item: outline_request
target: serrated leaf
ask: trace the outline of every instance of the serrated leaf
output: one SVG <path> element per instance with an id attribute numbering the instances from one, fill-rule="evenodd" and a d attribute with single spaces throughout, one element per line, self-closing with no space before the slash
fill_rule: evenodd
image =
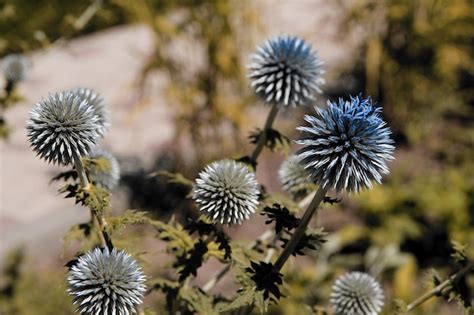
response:
<path id="1" fill-rule="evenodd" d="M 395 305 L 395 311 L 397 315 L 400 315 L 407 314 L 408 310 L 407 309 L 407 304 L 405 301 L 398 299 L 396 299 L 393 301 Z"/>
<path id="2" fill-rule="evenodd" d="M 451 255 L 455 262 L 463 266 L 467 264 L 468 260 L 467 254 L 468 252 L 468 244 L 463 244 L 459 242 L 455 241 L 452 241 L 451 243 L 453 251 Z"/>
<path id="3" fill-rule="evenodd" d="M 179 256 L 190 250 L 194 247 L 194 242 L 190 235 L 186 232 L 182 226 L 171 218 L 170 222 L 166 223 L 159 221 L 153 221 L 152 225 L 156 227 L 159 232 L 158 237 L 168 243 L 166 248 L 168 252 L 174 253 Z"/>
<path id="4" fill-rule="evenodd" d="M 313 232 L 306 232 L 301 238 L 295 247 L 291 254 L 294 256 L 300 255 L 304 255 L 304 250 L 307 249 L 314 250 L 318 250 L 321 248 L 322 244 L 326 242 L 325 236 L 328 234 L 321 229 Z M 285 248 L 290 239 L 282 238 L 282 248 Z"/>
<path id="5" fill-rule="evenodd" d="M 55 176 L 51 179 L 51 182 L 62 180 L 67 181 L 70 179 L 75 180 L 77 179 L 77 172 L 74 170 L 70 170 L 68 171 L 62 172 Z"/>
<path id="6" fill-rule="evenodd" d="M 265 137 L 265 146 L 271 150 L 271 151 L 275 151 L 279 150 L 286 151 L 290 148 L 291 140 L 285 136 L 275 129 L 270 128 L 263 131 L 261 129 L 257 129 L 249 135 L 249 139 L 252 144 L 257 144 L 264 131 L 266 133 Z"/>
<path id="7" fill-rule="evenodd" d="M 258 300 L 259 300 L 258 296 L 260 296 L 260 299 L 263 300 L 263 291 L 257 291 L 255 287 L 251 286 L 246 288 L 239 291 L 237 297 L 230 303 L 219 303 L 217 307 L 219 312 L 226 312 L 234 310 L 254 304 Z M 265 309 L 266 312 L 266 306 Z"/>
<path id="8" fill-rule="evenodd" d="M 174 173 L 166 171 L 157 171 L 152 173 L 147 176 L 150 178 L 161 176 L 167 178 L 168 183 L 170 183 L 185 186 L 189 188 L 190 189 L 194 186 L 194 182 L 188 179 L 180 173 Z"/>
<path id="9" fill-rule="evenodd" d="M 190 311 L 200 314 L 218 315 L 220 313 L 216 309 L 214 305 L 213 298 L 209 296 L 203 292 L 198 288 L 194 287 L 191 288 L 187 287 L 182 287 L 179 292 L 179 298 L 184 301 L 187 305 Z"/>
<path id="10" fill-rule="evenodd" d="M 300 220 L 293 215 L 289 211 L 286 207 L 282 206 L 276 203 L 269 207 L 264 207 L 261 213 L 269 218 L 265 222 L 265 224 L 269 224 L 273 222 L 275 223 L 275 232 L 276 234 L 280 233 L 284 228 L 288 232 L 295 228 L 300 224 Z"/>
<path id="11" fill-rule="evenodd" d="M 200 239 L 194 244 L 193 248 L 189 250 L 178 256 L 176 262 L 172 265 L 179 270 L 179 281 L 182 282 L 191 275 L 196 276 L 197 274 L 197 270 L 203 263 L 206 255 L 208 251 L 208 246 L 206 242 Z"/>

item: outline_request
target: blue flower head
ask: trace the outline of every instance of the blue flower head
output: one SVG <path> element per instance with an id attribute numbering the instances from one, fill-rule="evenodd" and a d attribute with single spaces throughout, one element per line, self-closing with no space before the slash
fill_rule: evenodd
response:
<path id="1" fill-rule="evenodd" d="M 312 51 L 311 47 L 303 40 L 297 37 L 287 36 L 283 36 L 274 38 L 268 40 L 258 47 L 257 51 L 252 57 L 252 63 L 248 66 L 251 85 L 257 94 L 268 104 L 276 104 L 282 107 L 295 107 L 309 105 L 315 98 L 315 94 L 321 92 L 320 87 L 324 82 L 322 75 L 325 73 L 322 67 L 323 62 L 319 59 L 317 53 Z"/>
<path id="2" fill-rule="evenodd" d="M 324 109 L 315 107 L 316 115 L 306 115 L 305 120 L 310 126 L 302 126 L 297 128 L 303 135 L 302 139 L 296 142 L 304 146 L 297 153 L 301 159 L 301 163 L 310 173 L 313 181 L 325 188 L 339 191 L 346 190 L 350 192 L 357 192 L 362 188 L 370 188 L 373 181 L 380 183 L 383 175 L 389 173 L 387 162 L 393 159 L 394 147 L 390 129 L 380 115 L 381 107 L 375 107 L 370 98 L 363 99 L 360 95 L 346 100 L 341 99 L 337 102 L 328 102 L 328 107 Z"/>

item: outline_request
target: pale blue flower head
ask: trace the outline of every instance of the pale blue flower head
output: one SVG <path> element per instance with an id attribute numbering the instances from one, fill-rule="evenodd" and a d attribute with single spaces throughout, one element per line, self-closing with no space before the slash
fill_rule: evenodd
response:
<path id="1" fill-rule="evenodd" d="M 387 162 L 393 159 L 394 146 L 391 137 L 391 132 L 386 123 L 381 116 L 381 107 L 376 107 L 369 98 L 364 99 L 360 95 L 346 100 L 341 99 L 337 102 L 329 102 L 326 109 L 315 107 L 315 115 L 305 115 L 305 120 L 309 125 L 296 128 L 303 134 L 302 139 L 296 142 L 304 146 L 297 153 L 306 169 L 310 172 L 312 180 L 324 188 L 339 191 L 357 192 L 362 188 L 371 188 L 374 181 L 380 184 L 383 174 L 389 174 Z"/>
<path id="2" fill-rule="evenodd" d="M 255 174 L 249 170 L 246 164 L 230 160 L 220 160 L 207 165 L 204 170 L 200 172 L 193 189 L 193 198 L 198 205 L 199 209 L 215 223 L 231 225 L 241 224 L 245 220 L 255 211 L 259 203 L 259 186 Z"/>
<path id="3" fill-rule="evenodd" d="M 315 94 L 321 92 L 320 86 L 324 84 L 322 62 L 318 56 L 306 42 L 298 37 L 286 36 L 279 36 L 281 37 L 271 38 L 258 47 L 257 52 L 252 55 L 252 63 L 248 66 L 251 85 L 257 94 L 268 104 L 276 104 L 281 107 L 296 107 L 309 105 L 315 98 Z"/>
<path id="4" fill-rule="evenodd" d="M 350 272 L 338 278 L 333 285 L 330 300 L 330 302 L 334 308 L 336 315 L 378 315 L 382 310 L 384 303 L 384 293 L 378 281 L 369 274 L 360 272 Z"/>
<path id="5" fill-rule="evenodd" d="M 12 82 L 19 82 L 25 79 L 31 64 L 25 56 L 21 54 L 9 54 L 3 58 L 0 62 L 0 68 L 6 80 Z"/>
<path id="6" fill-rule="evenodd" d="M 98 116 L 99 120 L 98 120 L 100 127 L 98 130 L 100 136 L 103 136 L 110 126 L 110 112 L 107 110 L 105 102 L 101 95 L 94 90 L 89 88 L 79 87 L 70 91 L 80 98 L 87 101 L 92 108 L 94 109 L 94 113 Z"/>
<path id="7" fill-rule="evenodd" d="M 86 166 L 89 180 L 96 184 L 96 185 L 109 191 L 113 190 L 118 184 L 120 179 L 120 167 L 118 162 L 116 158 L 109 152 L 99 147 L 94 147 L 90 152 L 87 161 Z"/>
<path id="8" fill-rule="evenodd" d="M 146 279 L 136 260 L 123 251 L 96 248 L 79 257 L 77 261 L 70 269 L 68 277 L 68 292 L 73 298 L 73 302 L 78 306 L 78 311 L 82 314 L 133 314 L 137 313 L 137 306 L 142 303 L 142 298 L 146 290 L 145 283 Z"/>
<path id="9" fill-rule="evenodd" d="M 69 91 L 63 91 L 57 93 L 51 94 L 46 98 L 35 104 L 29 115 L 26 126 L 28 138 L 33 149 L 39 156 L 45 160 L 54 164 L 67 165 L 74 163 L 74 161 L 88 155 L 91 148 L 95 146 L 100 135 L 99 132 L 101 125 L 93 107 L 84 99 Z"/>

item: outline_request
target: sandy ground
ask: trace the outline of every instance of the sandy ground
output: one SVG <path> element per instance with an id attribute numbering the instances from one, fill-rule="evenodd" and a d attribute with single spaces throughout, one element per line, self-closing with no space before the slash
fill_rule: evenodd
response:
<path id="1" fill-rule="evenodd" d="M 33 53 L 31 57 L 33 65 L 30 75 L 19 87 L 19 94 L 25 97 L 25 101 L 8 111 L 6 117 L 13 130 L 9 140 L 0 144 L 0 263 L 8 250 L 22 244 L 32 252 L 53 254 L 61 249 L 62 243 L 61 238 L 72 224 L 87 220 L 88 213 L 80 207 L 73 207 L 72 202 L 57 195 L 58 183 L 49 184 L 50 178 L 60 170 L 35 157 L 27 142 L 24 125 L 31 106 L 50 92 L 79 86 L 92 87 L 103 95 L 112 113 L 112 127 L 101 145 L 120 156 L 143 156 L 143 163 L 147 163 L 148 152 L 160 150 L 172 137 L 174 129 L 170 119 L 172 112 L 158 95 L 153 95 L 145 111 L 132 110 L 137 98 L 137 93 L 133 86 L 145 59 L 152 53 L 153 39 L 151 31 L 144 26 L 135 25 L 118 27 L 70 41 L 67 45 Z M 325 60 L 329 79 L 333 74 L 333 70 L 348 61 L 357 41 L 357 36 L 353 34 L 339 34 L 335 28 L 338 12 L 328 2 L 320 0 L 278 1 L 258 1 L 265 33 L 249 34 L 258 42 L 270 35 L 295 34 L 307 39 Z M 161 85 L 164 79 L 158 75 L 155 84 Z M 262 121 L 263 117 L 257 117 L 256 121 Z"/>

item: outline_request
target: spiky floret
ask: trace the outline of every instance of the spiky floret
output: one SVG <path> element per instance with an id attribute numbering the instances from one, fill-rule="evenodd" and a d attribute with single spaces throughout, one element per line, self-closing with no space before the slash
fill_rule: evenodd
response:
<path id="1" fill-rule="evenodd" d="M 72 295 L 74 304 L 78 306 L 78 311 L 82 314 L 98 314 L 102 315 L 115 314 L 135 314 L 146 289 L 145 284 L 145 277 L 137 262 L 128 254 L 123 251 L 96 248 L 77 258 L 77 262 L 70 268 L 69 274 L 67 279 L 68 283 L 68 293 Z"/>
<path id="2" fill-rule="evenodd" d="M 290 155 L 287 159 L 283 161 L 278 171 L 279 178 L 284 190 L 289 192 L 293 192 L 296 190 L 303 189 L 305 184 L 311 183 L 310 174 L 304 167 L 300 162 L 300 158 L 295 155 Z"/>
<path id="3" fill-rule="evenodd" d="M 324 84 L 322 63 L 317 54 L 305 41 L 297 37 L 287 36 L 279 36 L 281 37 L 271 38 L 258 47 L 256 53 L 252 55 L 252 63 L 248 66 L 251 85 L 259 96 L 266 102 L 271 104 L 276 103 L 282 107 L 290 107 L 305 106 L 315 99 L 315 94 L 321 92 L 320 86 Z"/>
<path id="4" fill-rule="evenodd" d="M 103 136 L 110 126 L 110 112 L 106 108 L 104 99 L 97 92 L 93 90 L 88 88 L 79 87 L 72 90 L 72 92 L 81 98 L 87 100 L 88 102 L 94 109 L 95 114 L 98 116 L 99 120 L 100 127 L 98 131 L 101 136 Z"/>
<path id="5" fill-rule="evenodd" d="M 325 188 L 331 188 L 339 191 L 346 190 L 352 192 L 357 192 L 363 187 L 370 188 L 373 181 L 380 183 L 383 174 L 388 174 L 387 162 L 393 159 L 393 141 L 390 137 L 391 132 L 386 123 L 380 116 L 381 108 L 373 105 L 370 98 L 364 99 L 358 96 L 346 101 L 340 98 L 338 102 L 328 102 L 328 107 L 324 109 L 315 107 L 316 115 L 306 115 L 305 120 L 309 125 L 296 128 L 303 133 L 303 138 L 296 143 L 304 145 L 297 153 L 306 169 L 310 172 L 312 180 Z"/>
<path id="6" fill-rule="evenodd" d="M 0 67 L 4 76 L 7 81 L 12 82 L 19 82 L 25 79 L 30 66 L 30 62 L 21 54 L 9 54 L 2 59 L 0 63 Z"/>
<path id="7" fill-rule="evenodd" d="M 49 162 L 65 165 L 72 164 L 74 160 L 88 155 L 89 151 L 96 143 L 99 137 L 98 129 L 100 128 L 99 119 L 95 113 L 93 107 L 85 100 L 80 98 L 70 91 L 62 91 L 51 95 L 37 103 L 30 112 L 26 127 L 29 140 L 31 145 L 40 157 Z"/>
<path id="8" fill-rule="evenodd" d="M 199 206 L 200 211 L 204 212 L 210 219 L 216 223 L 231 225 L 240 224 L 250 216 L 256 209 L 258 205 L 259 190 L 259 186 L 255 176 L 248 168 L 245 164 L 230 160 L 220 160 L 207 165 L 197 178 L 193 190 L 193 198 Z"/>
<path id="9" fill-rule="evenodd" d="M 334 308 L 337 315 L 376 315 L 380 313 L 384 304 L 384 296 L 383 291 L 380 285 L 371 275 L 360 272 L 350 272 L 338 278 L 333 285 L 330 300 L 330 302 Z"/>
<path id="10" fill-rule="evenodd" d="M 107 151 L 103 149 L 98 147 L 94 147 L 89 154 L 84 163 L 90 180 L 98 186 L 105 189 L 110 190 L 114 189 L 118 185 L 120 178 L 120 168 L 119 164 L 117 160 L 112 154 Z"/>

